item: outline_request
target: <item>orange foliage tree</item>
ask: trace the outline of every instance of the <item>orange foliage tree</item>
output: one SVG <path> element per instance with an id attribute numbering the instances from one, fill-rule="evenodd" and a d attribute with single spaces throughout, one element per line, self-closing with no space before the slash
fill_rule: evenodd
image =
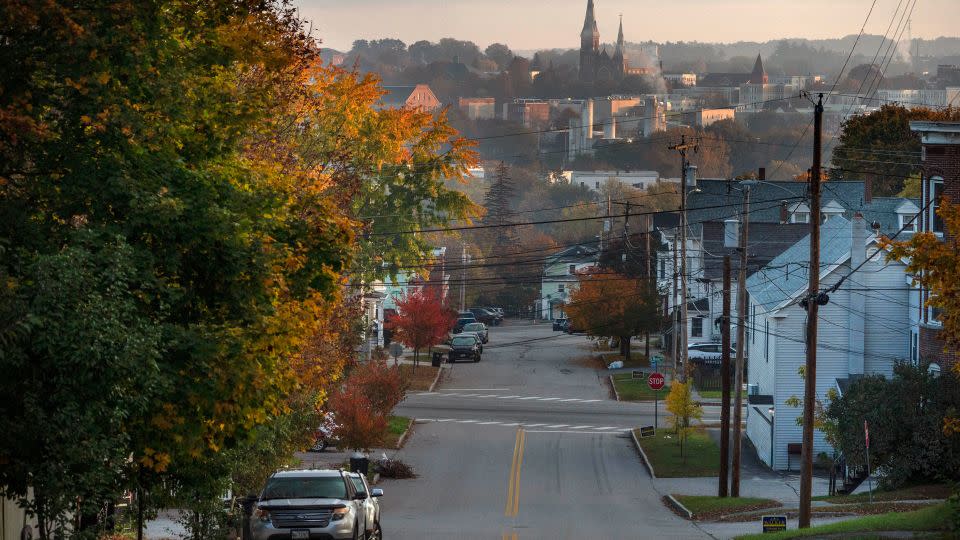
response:
<path id="1" fill-rule="evenodd" d="M 593 337 L 617 337 L 623 345 L 621 349 L 626 359 L 631 355 L 630 344 L 633 336 L 658 330 L 663 322 L 662 316 L 659 312 L 659 300 L 655 285 L 652 281 L 641 278 L 633 278 L 608 270 L 596 270 L 581 273 L 578 278 L 578 286 L 571 294 L 571 301 L 564 307 L 574 327 L 583 331 Z"/>
<path id="2" fill-rule="evenodd" d="M 394 407 L 404 398 L 405 390 L 398 368 L 389 366 L 382 358 L 377 358 L 369 362 L 358 364 L 351 372 L 344 385 L 332 394 L 330 401 L 331 409 L 336 415 L 337 428 L 335 434 L 341 445 L 345 448 L 367 451 L 381 443 L 386 432 L 389 416 Z"/>
<path id="3" fill-rule="evenodd" d="M 414 370 L 419 364 L 419 350 L 433 346 L 443 342 L 455 324 L 457 315 L 453 310 L 444 305 L 435 289 L 423 288 L 409 291 L 396 301 L 398 311 L 397 315 L 387 323 L 388 327 L 395 332 L 396 339 L 404 345 L 414 349 Z"/>

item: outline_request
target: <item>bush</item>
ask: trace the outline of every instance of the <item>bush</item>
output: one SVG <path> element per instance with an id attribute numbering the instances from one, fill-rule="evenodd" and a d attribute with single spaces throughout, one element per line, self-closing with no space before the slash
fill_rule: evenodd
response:
<path id="1" fill-rule="evenodd" d="M 395 459 L 380 459 L 375 464 L 375 471 L 379 473 L 384 478 L 401 479 L 414 478 L 417 476 L 412 468 L 402 461 Z"/>
<path id="2" fill-rule="evenodd" d="M 358 364 L 353 370 L 343 386 L 332 394 L 330 401 L 330 406 L 336 416 L 337 427 L 335 435 L 342 447 L 366 451 L 382 443 L 387 429 L 389 416 L 394 407 L 402 400 L 405 394 L 404 385 L 398 368 L 389 366 L 383 359 L 375 359 L 369 362 Z"/>

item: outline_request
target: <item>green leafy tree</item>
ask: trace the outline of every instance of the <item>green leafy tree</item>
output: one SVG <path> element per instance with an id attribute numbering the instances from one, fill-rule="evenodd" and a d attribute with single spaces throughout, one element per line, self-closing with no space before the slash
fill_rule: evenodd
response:
<path id="1" fill-rule="evenodd" d="M 835 178 L 862 178 L 872 175 L 875 179 L 874 189 L 877 196 L 893 196 L 904 188 L 904 179 L 919 172 L 919 158 L 921 147 L 919 135 L 911 131 L 908 122 L 921 120 L 936 121 L 960 121 L 960 108 L 937 109 L 915 108 L 910 109 L 894 104 L 888 104 L 869 114 L 852 116 L 843 123 L 842 130 L 832 156 Z"/>

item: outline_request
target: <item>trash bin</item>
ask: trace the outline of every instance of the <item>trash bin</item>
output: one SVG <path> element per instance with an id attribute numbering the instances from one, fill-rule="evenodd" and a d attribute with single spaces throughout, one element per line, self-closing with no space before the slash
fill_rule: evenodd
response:
<path id="1" fill-rule="evenodd" d="M 443 353 L 439 351 L 434 351 L 432 354 L 432 360 L 431 365 L 435 367 L 441 367 L 443 360 Z"/>
<path id="2" fill-rule="evenodd" d="M 368 473 L 369 465 L 369 458 L 361 454 L 356 453 L 351 456 L 349 461 L 350 471 L 356 473 L 360 473 L 365 475 Z"/>

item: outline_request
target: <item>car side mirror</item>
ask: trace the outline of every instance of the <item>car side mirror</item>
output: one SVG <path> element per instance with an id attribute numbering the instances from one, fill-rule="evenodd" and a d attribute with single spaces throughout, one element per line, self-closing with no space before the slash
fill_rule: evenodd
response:
<path id="1" fill-rule="evenodd" d="M 383 489 L 377 488 L 373 488 L 371 492 L 372 496 L 373 497 L 377 498 L 381 497 L 385 494 L 384 493 Z"/>
<path id="2" fill-rule="evenodd" d="M 354 500 L 366 500 L 368 497 L 366 493 L 364 492 L 358 492 L 353 496 Z"/>

